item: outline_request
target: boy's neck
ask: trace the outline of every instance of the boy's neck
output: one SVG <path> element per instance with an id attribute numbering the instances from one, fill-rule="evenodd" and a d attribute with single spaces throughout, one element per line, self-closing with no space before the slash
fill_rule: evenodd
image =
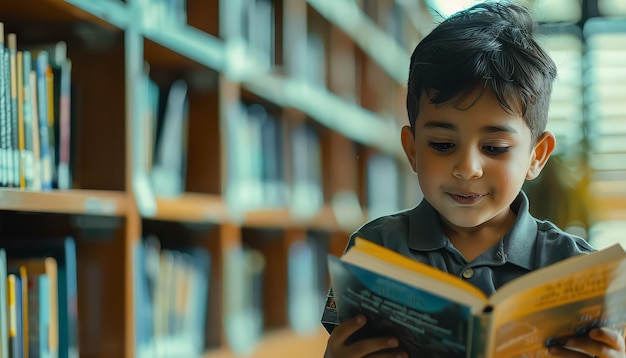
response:
<path id="1" fill-rule="evenodd" d="M 452 227 L 446 223 L 442 223 L 444 233 L 448 238 L 452 244 L 464 257 L 469 263 L 498 243 L 510 229 L 515 221 L 516 215 L 510 208 L 505 217 L 497 222 L 488 222 L 478 227 L 470 228 L 464 228 Z"/>

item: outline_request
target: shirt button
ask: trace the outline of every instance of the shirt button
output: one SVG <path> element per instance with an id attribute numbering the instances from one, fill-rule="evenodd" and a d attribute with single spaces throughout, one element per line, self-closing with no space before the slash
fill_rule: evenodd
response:
<path id="1" fill-rule="evenodd" d="M 462 274 L 462 275 L 465 279 L 469 279 L 473 277 L 474 273 L 474 270 L 471 268 L 467 268 Z"/>

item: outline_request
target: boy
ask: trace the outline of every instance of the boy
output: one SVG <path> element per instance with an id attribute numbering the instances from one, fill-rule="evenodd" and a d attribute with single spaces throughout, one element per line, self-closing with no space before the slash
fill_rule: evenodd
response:
<path id="1" fill-rule="evenodd" d="M 490 2 L 476 5 L 445 20 L 418 44 L 411 57 L 407 98 L 407 108 L 410 125 L 402 129 L 401 142 L 412 169 L 417 175 L 424 199 L 416 208 L 370 221 L 352 235 L 349 246 L 357 235 L 465 279 L 489 295 L 505 283 L 530 271 L 576 255 L 594 251 L 584 240 L 561 231 L 551 223 L 533 218 L 528 211 L 528 201 L 521 189 L 525 180 L 537 177 L 555 148 L 555 136 L 545 130 L 552 85 L 556 75 L 555 64 L 533 38 L 534 23 L 528 10 L 520 5 Z M 366 319 L 362 315 L 335 327 L 337 323 L 330 298 L 322 320 L 330 333 L 325 358 L 380 357 L 407 357 L 407 353 L 399 351 L 397 337 L 379 337 L 352 342 L 351 335 L 364 325 Z M 616 332 L 606 329 L 594 329 L 588 336 L 569 340 L 565 346 L 546 349 L 551 355 L 566 357 L 626 357 L 624 338 Z"/>

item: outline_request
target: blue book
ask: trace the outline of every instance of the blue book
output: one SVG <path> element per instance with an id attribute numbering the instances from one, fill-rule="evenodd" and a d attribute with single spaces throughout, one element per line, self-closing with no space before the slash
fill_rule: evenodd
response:
<path id="1" fill-rule="evenodd" d="M 22 281 L 20 277 L 16 275 L 15 282 L 15 298 L 16 328 L 15 339 L 16 345 L 15 349 L 16 357 L 20 358 L 24 357 L 24 349 L 23 312 L 22 289 Z"/>
<path id="2" fill-rule="evenodd" d="M 39 124 L 40 162 L 41 186 L 42 190 L 48 190 L 52 189 L 52 166 L 50 150 L 48 123 L 49 103 L 50 99 L 48 95 L 48 78 L 50 69 L 49 66 L 49 56 L 47 52 L 43 51 L 37 54 L 36 63 L 38 114 Z"/>
<path id="3" fill-rule="evenodd" d="M 203 352 L 205 341 L 208 307 L 211 259 L 210 254 L 205 248 L 197 247 L 189 251 L 192 258 L 194 272 L 191 290 L 187 312 L 187 330 L 191 335 L 192 344 L 195 353 L 201 355 Z"/>
<path id="4" fill-rule="evenodd" d="M 45 274 L 41 274 L 37 276 L 38 282 L 38 302 L 39 334 L 38 341 L 39 347 L 39 357 L 44 358 L 49 358 L 50 356 L 49 332 L 50 326 L 50 282 L 48 276 Z"/>
<path id="5" fill-rule="evenodd" d="M 6 252 L 4 249 L 0 249 L 0 322 L 7 322 L 7 306 L 6 302 L 7 292 L 6 288 L 7 286 L 7 265 Z M 0 343 L 2 358 L 9 358 L 8 339 L 8 326 L 5 324 L 0 324 Z"/>

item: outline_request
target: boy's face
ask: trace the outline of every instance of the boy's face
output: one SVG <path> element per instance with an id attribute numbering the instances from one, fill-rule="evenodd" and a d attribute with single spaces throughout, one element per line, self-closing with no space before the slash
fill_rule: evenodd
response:
<path id="1" fill-rule="evenodd" d="M 508 214 L 510 205 L 518 194 L 525 180 L 535 178 L 544 166 L 555 145 L 554 135 L 546 131 L 535 143 L 531 138 L 531 133 L 520 114 L 508 114 L 500 105 L 491 89 L 477 89 L 455 106 L 450 104 L 440 105 L 431 104 L 426 94 L 421 96 L 419 113 L 415 123 L 415 135 L 408 125 L 402 132 L 402 144 L 413 169 L 417 174 L 421 189 L 428 202 L 438 211 L 444 223 L 456 229 L 471 229 L 488 223 L 496 225 L 503 223 Z"/>

